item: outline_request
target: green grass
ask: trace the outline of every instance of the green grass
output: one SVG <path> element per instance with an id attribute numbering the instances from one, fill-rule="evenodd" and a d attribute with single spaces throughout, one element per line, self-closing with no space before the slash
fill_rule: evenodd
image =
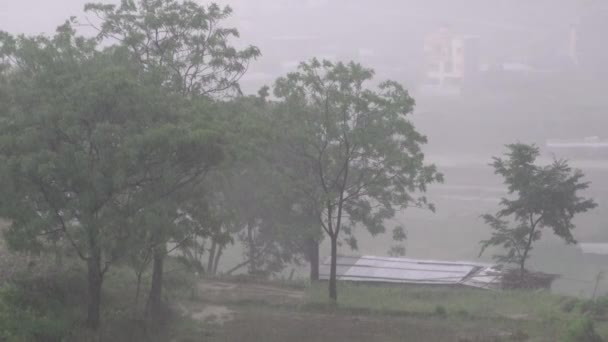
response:
<path id="1" fill-rule="evenodd" d="M 400 311 L 426 313 L 433 313 L 437 306 L 443 306 L 448 313 L 467 312 L 472 316 L 489 317 L 503 317 L 526 314 L 534 318 L 540 319 L 553 315 L 563 316 L 568 314 L 561 312 L 560 307 L 564 297 L 550 294 L 545 292 L 505 291 L 487 291 L 463 288 L 425 287 L 406 287 L 400 286 L 341 283 L 338 290 L 339 298 L 339 306 L 347 308 L 365 308 L 377 311 Z M 327 303 L 327 288 L 325 283 L 316 283 L 307 290 L 309 300 L 314 303 Z"/>
<path id="2" fill-rule="evenodd" d="M 608 339 L 608 300 L 601 299 L 594 305 L 579 299 L 551 294 L 546 292 L 504 291 L 486 291 L 466 288 L 418 287 L 345 283 L 339 283 L 339 305 L 334 305 L 327 299 L 327 283 L 309 283 L 305 281 L 264 281 L 243 276 L 199 279 L 170 257 L 165 266 L 165 297 L 169 303 L 180 304 L 196 312 L 209 305 L 224 306 L 234 313 L 234 319 L 221 325 L 201 321 L 175 311 L 161 332 L 144 331 L 141 316 L 150 284 L 149 273 L 144 276 L 137 315 L 134 311 L 135 276 L 132 270 L 123 265 L 116 265 L 110 269 L 104 283 L 103 323 L 101 333 L 103 339 L 116 342 L 139 341 L 222 341 L 226 340 L 307 341 L 322 341 L 326 340 L 355 342 L 375 339 L 385 341 L 524 341 L 562 341 L 564 336 L 580 336 L 588 326 L 586 319 L 593 319 L 596 333 Z M 70 334 L 66 341 L 81 341 L 94 340 L 95 336 L 88 336 L 81 327 L 86 303 L 86 283 L 84 265 L 80 262 L 73 262 L 61 272 L 40 272 L 24 278 L 25 284 L 41 284 L 40 279 L 48 281 L 49 286 L 33 288 L 37 297 L 44 304 L 48 298 L 46 289 L 57 289 L 64 309 Z M 228 290 L 206 292 L 200 285 L 206 282 L 232 283 Z M 30 320 L 47 330 L 45 320 Z"/>
<path id="3" fill-rule="evenodd" d="M 401 286 L 342 283 L 338 286 L 338 305 L 336 311 L 394 316 L 428 317 L 444 324 L 465 327 L 465 326 L 512 331 L 522 331 L 544 342 L 544 337 L 558 338 L 564 334 L 564 327 L 583 316 L 579 304 L 569 310 L 565 310 L 565 303 L 576 299 L 551 294 L 546 292 L 512 291 L 487 291 L 463 288 L 429 287 L 416 286 L 406 287 Z M 331 303 L 327 297 L 327 283 L 316 283 L 307 290 L 307 301 L 311 306 L 331 308 Z M 601 336 L 608 337 L 608 322 L 598 321 L 595 327 Z"/>

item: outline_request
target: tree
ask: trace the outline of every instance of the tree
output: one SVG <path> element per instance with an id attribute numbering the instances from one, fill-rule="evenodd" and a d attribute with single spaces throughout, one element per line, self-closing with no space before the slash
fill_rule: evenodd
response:
<path id="1" fill-rule="evenodd" d="M 356 241 L 352 234 L 357 225 L 363 226 L 374 235 L 385 231 L 384 220 L 393 217 L 397 209 L 415 206 L 434 209 L 423 195 L 428 184 L 443 179 L 434 166 L 425 164 L 421 146 L 426 143 L 426 137 L 417 132 L 409 118 L 415 102 L 400 84 L 390 81 L 381 83 L 376 91 L 366 87 L 373 77 L 373 71 L 354 63 L 345 64 L 314 60 L 307 63 L 302 63 L 297 71 L 277 80 L 275 87 L 275 96 L 284 102 L 278 109 L 279 120 L 285 133 L 286 152 L 283 159 L 290 161 L 284 171 L 288 173 L 293 181 L 292 185 L 307 200 L 323 230 L 331 240 L 331 261 L 329 285 L 329 297 L 337 301 L 336 273 L 337 269 L 337 253 L 339 238 L 345 233 L 352 246 Z"/>
<path id="2" fill-rule="evenodd" d="M 539 155 L 539 150 L 536 146 L 517 143 L 507 145 L 506 159 L 495 157 L 492 164 L 496 174 L 502 176 L 512 198 L 502 198 L 501 203 L 502 209 L 495 214 L 487 214 L 482 217 L 493 230 L 491 239 L 481 241 L 482 246 L 480 256 L 489 246 L 501 246 L 507 250 L 507 254 L 494 256 L 499 261 L 505 263 L 514 263 L 519 266 L 520 280 L 523 284 L 525 273 L 525 263 L 529 259 L 533 244 L 541 238 L 543 228 L 548 228 L 568 244 L 576 243 L 571 231 L 576 228 L 572 221 L 575 215 L 594 209 L 598 205 L 592 200 L 580 196 L 580 192 L 588 188 L 589 183 L 583 181 L 584 175 L 581 170 L 571 170 L 566 160 L 555 160 L 549 165 L 537 165 L 536 160 Z"/>
<path id="3" fill-rule="evenodd" d="M 406 255 L 406 248 L 403 242 L 407 239 L 407 235 L 404 228 L 400 226 L 396 226 L 393 231 L 393 241 L 398 242 L 394 245 L 388 250 L 388 255 L 392 257 L 402 257 Z"/>
<path id="4" fill-rule="evenodd" d="M 162 88 L 144 81 L 150 75 L 139 66 L 123 48 L 111 47 L 103 50 L 92 40 L 77 36 L 70 23 L 60 27 L 54 37 L 4 37 L 0 44 L 8 48 L 3 50 L 3 57 L 10 61 L 9 70 L 4 75 L 3 93 L 7 94 L 9 109 L 2 112 L 0 131 L 0 179 L 3 189 L 0 199 L 0 214 L 11 223 L 6 235 L 8 242 L 15 248 L 34 248 L 44 243 L 44 237 L 51 233 L 60 233 L 77 255 L 86 263 L 88 288 L 87 325 L 95 330 L 99 323 L 103 279 L 111 264 L 125 256 L 130 234 L 129 217 L 197 181 L 222 158 L 218 135 L 191 116 L 184 99 L 166 93 Z"/>
<path id="5" fill-rule="evenodd" d="M 181 216 L 176 223 L 182 226 L 180 230 L 183 236 L 173 248 L 181 250 L 181 260 L 191 269 L 199 273 L 215 274 L 224 249 L 229 244 L 233 244 L 234 224 L 234 215 L 229 207 L 225 206 L 222 200 L 217 198 L 212 186 L 200 186 L 194 191 L 190 191 L 187 199 L 181 201 L 180 208 Z M 205 252 L 207 252 L 207 264 L 204 263 Z M 209 178 L 214 181 L 213 171 Z"/>
<path id="6" fill-rule="evenodd" d="M 253 45 L 239 51 L 229 43 L 231 39 L 240 37 L 237 29 L 223 27 L 221 23 L 233 14 L 230 7 L 222 8 L 215 4 L 203 6 L 191 1 L 163 0 L 122 0 L 120 5 L 90 3 L 85 6 L 85 11 L 94 14 L 101 22 L 101 26 L 97 28 L 100 38 L 116 40 L 128 48 L 135 58 L 148 69 L 159 71 L 157 80 L 169 89 L 184 94 L 215 95 L 233 91 L 240 92 L 239 81 L 247 70 L 250 61 L 261 55 L 259 49 Z"/>
<path id="7" fill-rule="evenodd" d="M 233 13 L 230 7 L 222 8 L 215 4 L 203 6 L 191 1 L 163 0 L 123 0 L 118 6 L 110 4 L 90 3 L 85 6 L 85 11 L 96 16 L 101 23 L 99 27 L 90 23 L 98 32 L 98 39 L 111 41 L 125 47 L 141 67 L 152 75 L 145 81 L 161 86 L 167 91 L 189 98 L 195 99 L 200 112 L 217 111 L 221 104 L 214 103 L 208 98 L 219 97 L 226 94 L 240 94 L 239 81 L 247 70 L 249 63 L 260 55 L 259 49 L 253 45 L 240 50 L 231 45 L 232 40 L 239 37 L 239 32 L 234 28 L 227 28 L 222 24 Z M 161 309 L 154 304 L 159 302 L 163 285 L 155 283 L 162 280 L 162 275 L 154 274 L 162 271 L 162 265 L 165 253 L 161 246 L 162 239 L 171 239 L 172 233 L 157 230 L 158 235 L 155 239 L 159 244 L 153 269 L 153 289 L 158 292 L 150 296 L 159 300 L 152 300 L 151 312 L 157 312 Z M 221 255 L 223 246 L 227 240 L 223 238 L 225 234 L 216 234 L 216 241 L 222 241 L 221 246 L 213 251 L 217 256 Z M 220 258 L 213 257 L 215 265 Z M 210 122 L 217 118 L 206 117 Z M 166 227 L 171 232 L 176 227 Z"/>
<path id="8" fill-rule="evenodd" d="M 222 115 L 226 123 L 225 135 L 228 141 L 226 162 L 213 175 L 212 190 L 216 193 L 215 197 L 222 201 L 214 201 L 220 206 L 231 212 L 232 224 L 234 231 L 244 247 L 243 260 L 226 272 L 231 273 L 247 267 L 250 274 L 267 277 L 282 270 L 287 263 L 299 261 L 303 253 L 302 242 L 302 234 L 308 230 L 302 226 L 304 217 L 295 209 L 298 199 L 274 167 L 278 148 L 282 144 L 273 128 L 273 104 L 267 101 L 267 89 L 263 87 L 257 96 L 242 97 L 231 101 L 224 106 Z"/>

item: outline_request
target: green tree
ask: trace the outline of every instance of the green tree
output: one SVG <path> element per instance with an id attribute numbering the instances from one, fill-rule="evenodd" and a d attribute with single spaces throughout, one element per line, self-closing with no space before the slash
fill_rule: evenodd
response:
<path id="1" fill-rule="evenodd" d="M 185 213 L 183 223 L 187 225 L 191 238 L 186 238 L 179 248 L 182 253 L 181 260 L 185 262 L 188 267 L 199 273 L 205 273 L 209 275 L 215 275 L 222 255 L 227 246 L 234 243 L 234 235 L 236 231 L 234 215 L 229 207 L 224 206 L 222 201 L 209 194 L 212 192 L 207 190 L 200 196 L 194 197 L 179 209 Z M 207 254 L 206 266 L 204 261 L 205 251 Z"/>
<path id="2" fill-rule="evenodd" d="M 235 28 L 225 27 L 224 22 L 233 13 L 230 7 L 221 7 L 215 4 L 203 6 L 191 1 L 163 0 L 122 0 L 120 5 L 93 3 L 85 5 L 85 11 L 95 15 L 101 22 L 100 26 L 90 23 L 98 30 L 98 39 L 110 41 L 126 48 L 137 62 L 153 76 L 145 81 L 161 86 L 167 91 L 194 99 L 199 111 L 204 112 L 210 110 L 221 113 L 221 105 L 201 98 L 219 97 L 228 94 L 240 94 L 239 81 L 247 70 L 250 62 L 260 56 L 258 47 L 250 46 L 240 50 L 232 46 L 232 41 L 240 35 Z M 161 241 L 169 239 L 177 232 L 174 227 L 167 227 L 168 233 L 156 229 L 157 236 L 152 238 L 158 242 L 153 267 L 151 303 L 160 303 L 162 284 L 155 283 L 162 280 L 162 265 L 166 252 Z M 214 250 L 214 254 L 221 255 L 222 247 L 226 242 L 225 231 L 213 235 L 221 244 Z M 157 312 L 161 309 L 153 304 L 150 311 Z M 206 120 L 213 120 L 217 118 L 206 117 Z M 215 263 L 220 258 L 213 258 Z"/>
<path id="3" fill-rule="evenodd" d="M 0 214 L 12 223 L 6 233 L 6 240 L 15 248 L 34 248 L 44 243 L 44 236 L 57 231 L 86 264 L 88 284 L 87 325 L 95 330 L 99 324 L 102 282 L 111 264 L 126 254 L 130 233 L 128 217 L 195 182 L 213 165 L 217 164 L 222 156 L 218 136 L 190 114 L 182 98 L 168 94 L 160 87 L 144 81 L 150 75 L 142 69 L 123 48 L 98 49 L 95 41 L 77 36 L 70 23 L 59 28 L 55 37 L 19 37 L 3 36 L 3 57 L 10 61 L 9 70 L 3 74 L 2 93 L 7 94 L 9 105 L 0 118 L 0 178 L 3 190 L 0 199 Z"/>
<path id="4" fill-rule="evenodd" d="M 281 142 L 273 124 L 273 103 L 267 101 L 267 89 L 263 87 L 258 96 L 242 97 L 226 104 L 221 115 L 227 127 L 224 131 L 227 141 L 227 157 L 225 163 L 214 174 L 212 191 L 216 192 L 216 198 L 221 199 L 218 203 L 231 213 L 233 231 L 244 247 L 244 260 L 226 272 L 234 272 L 244 267 L 248 268 L 250 274 L 266 277 L 283 269 L 287 263 L 298 261 L 302 255 L 301 235 L 308 230 L 302 226 L 302 216 L 295 209 L 295 205 L 299 199 L 289 188 L 289 184 L 285 181 L 273 166 Z"/>
<path id="5" fill-rule="evenodd" d="M 292 174 L 293 184 L 307 200 L 321 226 L 331 241 L 331 261 L 329 285 L 329 297 L 337 301 L 336 273 L 337 250 L 340 236 L 346 234 L 348 243 L 356 244 L 352 231 L 359 224 L 375 235 L 385 231 L 384 220 L 395 216 L 396 210 L 416 206 L 434 209 L 423 194 L 428 184 L 443 179 L 434 166 L 425 164 L 421 146 L 427 142 L 426 137 L 417 132 L 409 118 L 414 106 L 414 101 L 400 84 L 390 81 L 381 83 L 376 91 L 366 86 L 373 79 L 373 71 L 354 63 L 345 64 L 314 60 L 307 63 L 302 63 L 297 71 L 277 80 L 274 94 L 283 101 L 278 113 L 285 136 L 285 161 L 291 156 L 297 158 L 285 171 Z M 299 163 L 301 167 L 292 168 Z"/>
<path id="6" fill-rule="evenodd" d="M 507 250 L 507 254 L 494 256 L 499 261 L 505 263 L 514 263 L 519 266 L 520 280 L 523 284 L 525 273 L 525 263 L 529 259 L 533 244 L 541 238 L 543 228 L 548 228 L 569 244 L 576 243 L 571 231 L 576 227 L 572 221 L 575 215 L 594 209 L 598 205 L 591 199 L 581 197 L 580 193 L 589 187 L 589 183 L 583 181 L 584 175 L 581 170 L 571 170 L 566 160 L 555 160 L 549 165 L 539 165 L 535 162 L 539 155 L 539 150 L 536 146 L 518 143 L 507 145 L 506 159 L 495 157 L 492 165 L 496 174 L 502 176 L 510 197 L 501 199 L 501 209 L 495 214 L 487 214 L 482 217 L 493 230 L 491 239 L 481 241 L 482 246 L 480 256 L 489 246 L 501 246 Z"/>
<path id="7" fill-rule="evenodd" d="M 93 3 L 85 5 L 85 11 L 95 14 L 101 21 L 101 26 L 97 28 L 100 38 L 116 40 L 126 47 L 141 64 L 150 70 L 157 70 L 158 80 L 167 88 L 183 94 L 215 95 L 233 91 L 240 93 L 239 80 L 247 70 L 250 61 L 261 55 L 258 47 L 252 46 L 239 50 L 231 45 L 231 39 L 240 37 L 237 29 L 224 27 L 223 22 L 233 13 L 230 7 L 223 8 L 215 4 L 204 6 L 191 1 L 163 0 L 122 0 L 120 5 Z"/>

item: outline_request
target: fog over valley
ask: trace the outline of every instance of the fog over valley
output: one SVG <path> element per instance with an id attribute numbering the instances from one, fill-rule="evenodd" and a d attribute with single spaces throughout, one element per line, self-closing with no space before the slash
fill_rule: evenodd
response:
<path id="1" fill-rule="evenodd" d="M 0 341 L 542 341 L 597 342 L 608 339 L 608 162 L 608 2 L 598 0 L 101 0 L 0 0 Z"/>

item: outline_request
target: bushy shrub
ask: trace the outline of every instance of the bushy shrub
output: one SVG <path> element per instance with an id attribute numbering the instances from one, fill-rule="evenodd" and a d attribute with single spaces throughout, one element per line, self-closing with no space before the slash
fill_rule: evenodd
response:
<path id="1" fill-rule="evenodd" d="M 441 305 L 438 305 L 435 307 L 434 314 L 440 317 L 444 317 L 447 316 L 447 311 L 445 307 Z"/>
<path id="2" fill-rule="evenodd" d="M 564 342 L 603 342 L 603 339 L 596 333 L 593 321 L 588 317 L 583 317 L 578 319 L 571 322 L 568 325 L 564 333 L 562 340 Z"/>
<path id="3" fill-rule="evenodd" d="M 579 299 L 575 298 L 565 298 L 561 303 L 560 307 L 563 312 L 570 313 L 579 305 L 580 301 Z"/>
<path id="4" fill-rule="evenodd" d="M 60 300 L 52 296 L 44 297 L 39 294 L 34 294 L 26 289 L 12 284 L 0 288 L 0 341 L 13 341 L 17 342 L 24 341 L 42 341 L 47 342 L 62 341 L 68 332 L 68 321 L 63 313 L 63 306 Z"/>
<path id="5" fill-rule="evenodd" d="M 588 300 L 583 302 L 579 304 L 580 308 L 580 312 L 583 314 L 587 314 L 592 316 L 595 318 L 605 318 L 608 314 L 608 297 L 604 296 L 596 299 L 597 300 Z"/>

